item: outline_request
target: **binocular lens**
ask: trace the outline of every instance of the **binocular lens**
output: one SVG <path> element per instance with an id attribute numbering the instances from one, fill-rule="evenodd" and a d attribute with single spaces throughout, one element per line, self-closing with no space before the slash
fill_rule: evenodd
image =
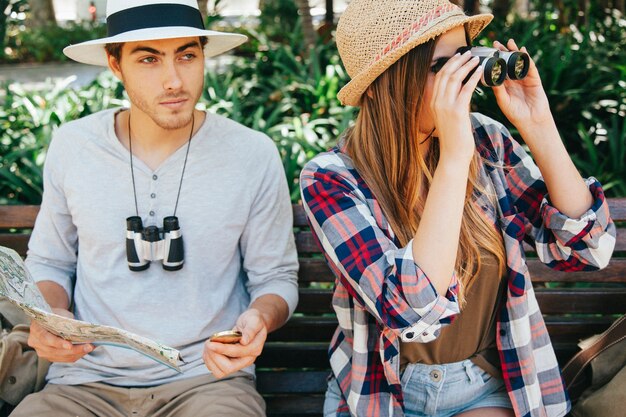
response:
<path id="1" fill-rule="evenodd" d="M 500 62 L 496 62 L 492 68 L 491 73 L 491 85 L 498 85 L 501 83 L 500 80 L 502 77 L 502 65 Z"/>
<path id="2" fill-rule="evenodd" d="M 527 74 L 529 69 L 530 63 L 529 56 L 526 54 L 520 53 L 516 53 L 510 58 L 513 58 L 509 61 L 508 70 L 508 74 L 509 78 L 517 80 L 523 79 Z"/>
<path id="3" fill-rule="evenodd" d="M 483 74 L 482 81 L 483 85 L 491 87 L 501 85 L 504 81 L 506 77 L 506 62 L 504 59 L 497 57 L 489 57 L 482 61 L 481 64 Z"/>

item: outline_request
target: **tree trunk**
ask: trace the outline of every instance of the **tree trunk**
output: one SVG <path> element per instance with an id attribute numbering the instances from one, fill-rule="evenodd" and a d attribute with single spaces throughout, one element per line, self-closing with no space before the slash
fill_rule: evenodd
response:
<path id="1" fill-rule="evenodd" d="M 511 9 L 512 4 L 512 0 L 494 0 L 492 6 L 492 12 L 496 20 L 497 19 L 506 19 Z"/>
<path id="2" fill-rule="evenodd" d="M 28 22 L 29 26 L 35 28 L 42 27 L 48 25 L 56 25 L 56 21 L 54 7 L 52 0 L 30 0 L 28 3 L 30 7 L 30 18 Z"/>
<path id="3" fill-rule="evenodd" d="M 558 27 L 562 29 L 568 25 L 568 11 L 565 5 L 563 0 L 554 0 L 554 4 L 558 11 Z"/>
<path id="4" fill-rule="evenodd" d="M 328 25 L 332 26 L 334 23 L 334 10 L 333 0 L 326 0 L 325 3 L 326 7 L 325 20 L 326 25 Z"/>
<path id="5" fill-rule="evenodd" d="M 514 0 L 514 11 L 515 15 L 525 18 L 528 17 L 529 9 L 529 0 Z"/>
<path id="6" fill-rule="evenodd" d="M 316 36 L 312 21 L 310 5 L 308 0 L 295 0 L 299 13 L 301 17 L 305 46 L 306 47 L 305 54 L 308 54 L 308 50 L 312 48 L 315 44 Z"/>
<path id="7" fill-rule="evenodd" d="M 578 0 L 578 3 L 579 11 L 583 13 L 578 13 L 576 18 L 577 22 L 577 26 L 581 27 L 582 26 L 587 26 L 588 24 L 588 15 L 590 11 L 590 9 L 589 0 Z"/>
<path id="8" fill-rule="evenodd" d="M 465 0 L 463 3 L 463 8 L 466 14 L 470 15 L 474 15 L 478 13 L 479 11 L 479 1 L 477 0 Z"/>
<path id="9" fill-rule="evenodd" d="M 198 6 L 202 16 L 203 24 L 207 25 L 206 24 L 207 20 L 208 0 L 198 0 Z"/>
<path id="10" fill-rule="evenodd" d="M 0 15 L 0 57 L 4 57 L 5 55 L 4 51 L 5 45 L 7 27 L 7 23 L 8 15 L 4 12 L 9 5 L 10 0 L 0 0 L 0 9 L 2 12 Z"/>

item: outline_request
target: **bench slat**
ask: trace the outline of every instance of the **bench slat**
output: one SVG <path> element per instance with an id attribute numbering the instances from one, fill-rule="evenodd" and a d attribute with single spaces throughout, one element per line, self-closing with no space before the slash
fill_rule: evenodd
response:
<path id="1" fill-rule="evenodd" d="M 328 343 L 331 339 L 334 332 L 337 327 L 337 320 L 333 313 L 332 317 L 292 317 L 284 326 L 268 335 L 268 341 L 293 342 L 324 342 Z"/>
<path id="2" fill-rule="evenodd" d="M 314 239 L 313 233 L 309 230 L 302 230 L 295 233 L 295 238 L 297 250 L 300 255 L 305 254 L 321 254 L 321 251 Z M 615 252 L 626 252 L 626 232 L 619 228 L 616 238 Z M 527 254 L 535 253 L 535 248 L 527 243 L 524 243 L 524 249 Z"/>
<path id="3" fill-rule="evenodd" d="M 321 370 L 325 370 L 330 368 L 327 350 L 330 343 L 326 342 L 314 343 L 292 342 L 294 343 L 269 342 L 265 344 L 262 355 L 257 358 L 256 364 L 257 369 L 266 368 L 291 368 L 300 369 L 304 368 Z"/>
<path id="4" fill-rule="evenodd" d="M 553 343 L 572 343 L 576 344 L 581 340 L 585 339 L 593 335 L 602 333 L 614 322 L 614 317 L 573 318 L 565 317 L 546 317 L 545 319 L 548 332 Z"/>
<path id="5" fill-rule="evenodd" d="M 534 290 L 541 310 L 543 314 L 626 314 L 626 288 L 615 288 L 572 288 L 556 289 L 538 288 Z M 300 289 L 300 300 L 296 311 L 300 313 L 317 314 L 322 314 L 330 312 L 332 297 L 332 290 L 318 289 Z"/>
<path id="6" fill-rule="evenodd" d="M 556 271 L 548 267 L 537 259 L 529 259 L 527 262 L 532 280 L 534 283 L 545 282 L 566 282 L 570 283 L 581 282 L 604 283 L 626 283 L 626 259 L 618 258 L 612 259 L 607 267 L 601 270 L 593 271 L 569 272 Z"/>
<path id="7" fill-rule="evenodd" d="M 611 214 L 612 219 L 617 222 L 622 222 L 626 221 L 626 198 L 608 198 L 609 209 Z"/>
<path id="8" fill-rule="evenodd" d="M 259 371 L 263 368 L 276 368 L 281 369 L 281 373 L 288 369 L 303 369 L 324 371 L 330 368 L 328 356 L 328 343 L 267 343 L 261 356 L 257 359 L 256 364 Z M 580 349 L 577 346 L 576 342 L 562 342 L 555 338 L 553 345 L 558 358 L 561 365 Z"/>
<path id="9" fill-rule="evenodd" d="M 293 393 L 304 394 L 325 392 L 326 388 L 326 378 L 329 374 L 328 370 L 314 371 L 280 371 L 280 378 L 277 378 L 277 372 L 272 370 L 265 370 L 261 369 L 256 372 L 257 378 L 257 387 L 259 391 L 264 394 L 289 394 Z"/>
<path id="10" fill-rule="evenodd" d="M 578 288 L 556 289 L 536 289 L 537 298 L 542 314 L 546 315 L 553 314 L 622 314 L 626 313 L 626 288 Z"/>
<path id="11" fill-rule="evenodd" d="M 36 205 L 0 205 L 0 229 L 19 228 L 32 228 L 35 222 L 36 217 L 40 207 Z"/>
<path id="12" fill-rule="evenodd" d="M 29 228 L 33 226 L 37 214 L 39 210 L 39 206 L 33 205 L 0 205 L 0 229 L 7 228 Z M 626 221 L 626 198 L 610 198 L 608 201 L 612 218 L 616 221 Z M 306 217 L 303 207 L 299 204 L 294 204 L 292 207 L 295 227 L 308 227 L 308 223 Z"/>
<path id="13" fill-rule="evenodd" d="M 337 327 L 337 321 L 335 317 L 292 317 L 288 323 L 268 336 L 268 342 L 308 342 L 329 343 Z M 601 333 L 609 327 L 614 320 L 612 316 L 598 317 L 577 317 L 547 316 L 545 320 L 548 331 L 553 341 L 558 342 L 577 342 L 592 335 Z"/>
<path id="14" fill-rule="evenodd" d="M 620 258 L 614 258 L 605 269 L 597 271 L 569 272 L 556 271 L 546 266 L 539 259 L 528 259 L 527 263 L 530 271 L 533 282 L 583 282 L 606 283 L 626 283 L 626 259 Z M 334 277 L 330 269 L 323 258 L 299 258 L 300 266 L 299 277 L 300 283 L 313 282 L 334 282 Z"/>
<path id="15" fill-rule="evenodd" d="M 30 236 L 29 234 L 0 234 L 0 246 L 8 247 L 16 251 L 21 256 L 25 258 L 28 246 L 28 243 Z"/>
<path id="16" fill-rule="evenodd" d="M 320 394 L 315 396 L 308 395 L 306 396 L 274 396 L 266 397 L 265 399 L 267 406 L 267 417 L 322 417 L 322 413 L 324 401 L 324 396 Z"/>

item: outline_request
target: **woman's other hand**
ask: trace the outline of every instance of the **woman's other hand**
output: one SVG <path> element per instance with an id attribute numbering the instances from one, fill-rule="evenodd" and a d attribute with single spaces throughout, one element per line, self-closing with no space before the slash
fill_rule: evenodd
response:
<path id="1" fill-rule="evenodd" d="M 541 82 L 538 70 L 534 62 L 531 57 L 530 62 L 530 67 L 527 76 L 521 80 L 514 80 L 506 79 L 502 85 L 493 88 L 496 99 L 499 106 L 502 111 L 512 124 L 520 131 L 528 128 L 532 126 L 543 126 L 553 123 L 553 118 L 549 107 L 549 103 Z M 510 38 L 506 46 L 496 40 L 493 45 L 496 49 L 503 51 L 518 51 L 528 53 L 525 47 L 519 49 L 514 40 Z"/>

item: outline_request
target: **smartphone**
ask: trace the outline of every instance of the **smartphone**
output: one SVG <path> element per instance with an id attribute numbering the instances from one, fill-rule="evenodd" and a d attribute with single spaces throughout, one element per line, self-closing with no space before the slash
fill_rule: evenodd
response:
<path id="1" fill-rule="evenodd" d="M 209 337 L 209 340 L 213 342 L 229 344 L 234 344 L 239 342 L 242 336 L 242 332 L 231 330 L 225 331 L 215 333 Z"/>

